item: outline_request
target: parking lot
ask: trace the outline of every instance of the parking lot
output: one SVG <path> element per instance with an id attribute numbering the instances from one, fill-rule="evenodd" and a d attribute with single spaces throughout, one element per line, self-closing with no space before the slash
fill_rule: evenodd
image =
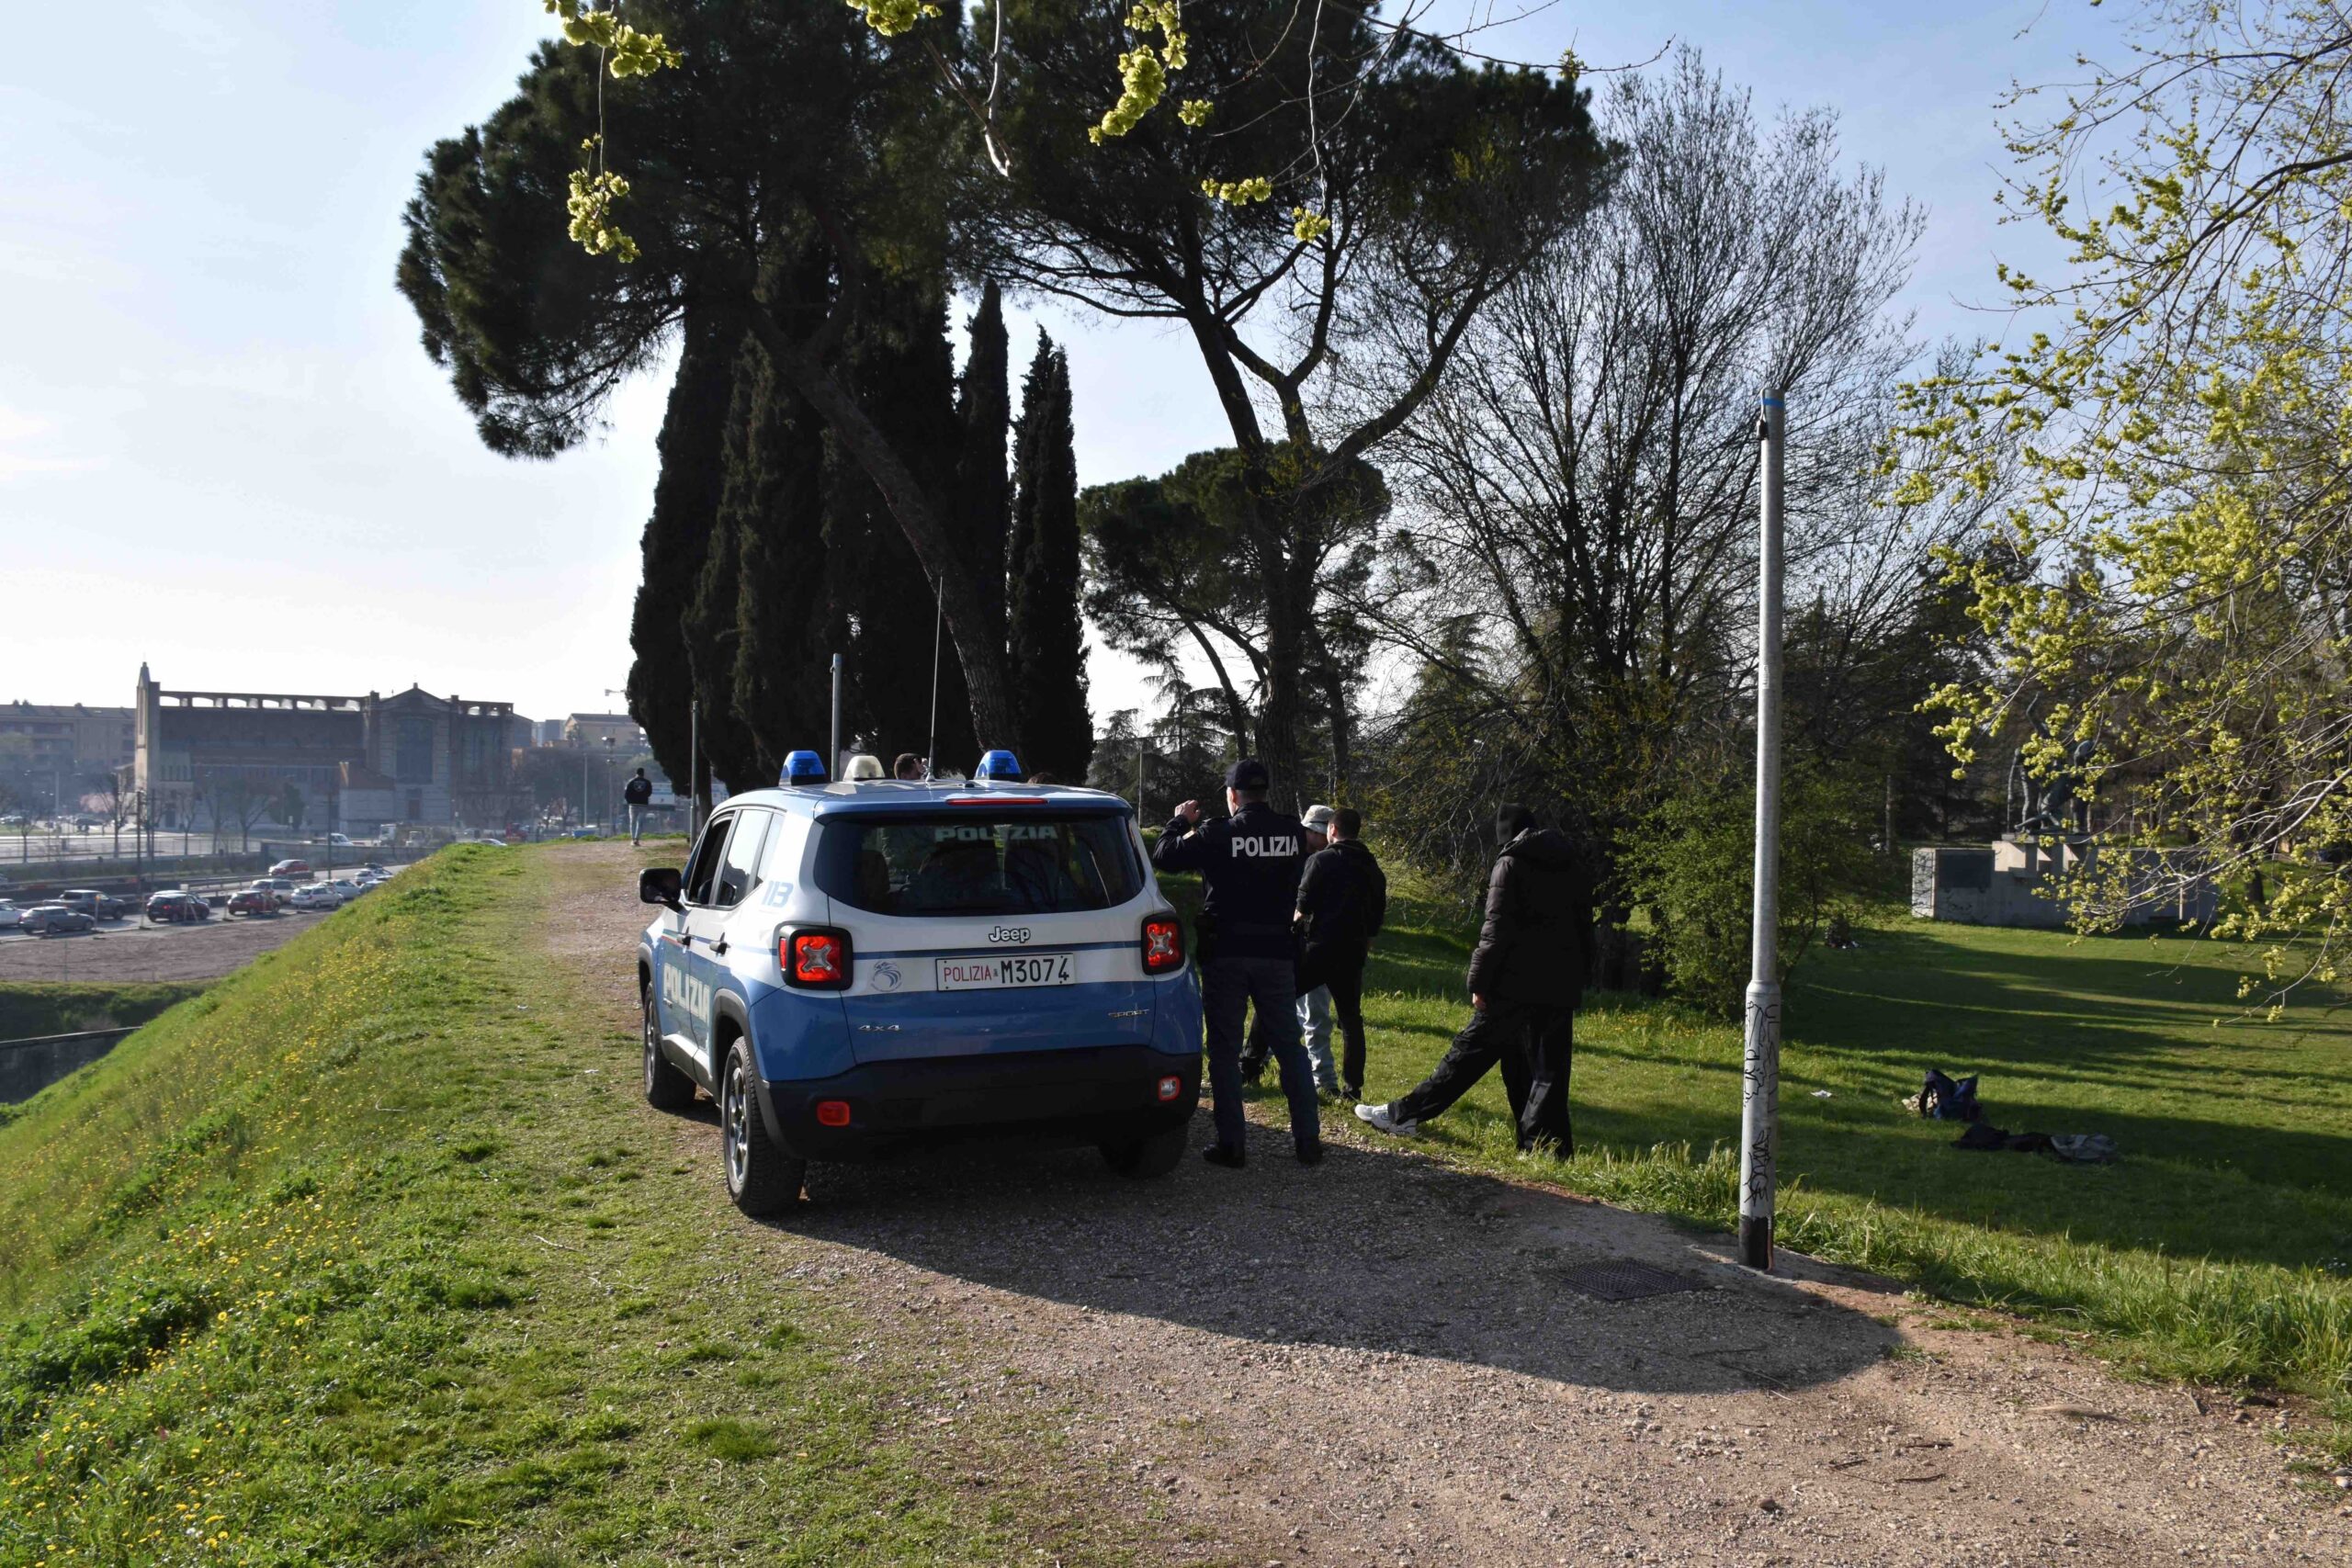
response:
<path id="1" fill-rule="evenodd" d="M 287 910 L 271 917 L 215 917 L 197 924 L 153 926 L 127 919 L 104 922 L 94 931 L 47 937 L 0 933 L 0 981 L 80 981 L 102 983 L 145 981 L 199 981 L 218 978 L 314 925 L 326 913 Z"/>

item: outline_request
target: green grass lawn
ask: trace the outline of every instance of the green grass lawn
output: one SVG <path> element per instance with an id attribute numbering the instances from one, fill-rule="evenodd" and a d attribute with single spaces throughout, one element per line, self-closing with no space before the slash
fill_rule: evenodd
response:
<path id="1" fill-rule="evenodd" d="M 610 866 L 583 866 L 561 849 L 451 851 L 176 1009 L 0 1125 L 0 1563 L 446 1562 L 670 1563 L 744 1556 L 804 1565 L 1123 1560 L 1123 1528 L 1077 1517 L 1053 1438 L 978 1408 L 934 1427 L 940 1346 L 897 1357 L 884 1335 L 786 1274 L 797 1241 L 740 1221 L 720 1195 L 704 1135 L 641 1105 L 632 1020 L 612 1015 L 541 943 L 540 914 L 554 899 L 623 897 Z"/>
<path id="2" fill-rule="evenodd" d="M 1862 931 L 1860 950 L 1810 953 L 1792 979 L 1784 1007 L 1779 1235 L 1785 1245 L 1885 1272 L 1945 1298 L 2029 1313 L 2052 1331 L 2085 1331 L 2126 1366 L 2214 1382 L 2276 1385 L 2331 1401 L 2339 1421 L 2352 1418 L 2352 1016 L 2314 995 L 2274 1024 L 2239 1017 L 2233 953 L 2197 939 L 2096 938 L 1916 922 L 1898 915 Z M 1572 1097 L 1578 1150 L 1572 1161 L 1519 1161 L 1498 1074 L 1430 1127 L 1415 1147 L 1495 1170 L 1556 1179 L 1581 1190 L 1724 1228 L 1736 1217 L 1741 1030 L 1668 1004 L 1598 993 L 1579 1017 Z M 1393 1098 L 1427 1073 L 1468 1014 L 1464 980 L 1471 933 L 1463 906 L 1443 904 L 1400 897 L 1368 975 L 1369 1096 Z M 2013 1131 L 2108 1133 L 2122 1148 L 2120 1164 L 2069 1167 L 2043 1156 L 1957 1150 L 1958 1125 L 1922 1121 L 1900 1104 L 1929 1067 L 1980 1075 L 1989 1121 Z M 1189 902 L 1189 877 L 1169 884 Z"/>

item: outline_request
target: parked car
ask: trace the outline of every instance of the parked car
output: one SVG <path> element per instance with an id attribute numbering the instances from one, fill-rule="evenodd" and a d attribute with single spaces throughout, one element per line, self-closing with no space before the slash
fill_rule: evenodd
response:
<path id="1" fill-rule="evenodd" d="M 37 905 L 24 911 L 19 925 L 19 930 L 45 936 L 93 931 L 97 922 L 92 915 L 63 904 L 51 902 Z"/>
<path id="2" fill-rule="evenodd" d="M 85 888 L 69 888 L 62 891 L 53 901 L 62 903 L 101 920 L 125 918 L 132 912 L 133 907 L 130 902 L 99 890 Z"/>
<path id="3" fill-rule="evenodd" d="M 307 862 L 298 858 L 288 858 L 273 863 L 268 869 L 268 875 L 275 877 L 298 878 L 309 876 L 312 870 Z"/>
<path id="4" fill-rule="evenodd" d="M 14 903 L 0 899 L 0 930 L 17 930 L 21 922 L 24 910 Z"/>
<path id="5" fill-rule="evenodd" d="M 797 1203 L 808 1161 L 872 1158 L 910 1145 L 1012 1133 L 1033 1141 L 1096 1145 L 1115 1171 L 1164 1176 L 1182 1159 L 1199 1092 L 1202 998 L 1178 914 L 1159 888 L 1126 802 L 1097 790 L 941 781 L 761 790 L 732 796 L 704 829 L 684 867 L 644 871 L 639 895 L 663 908 L 644 931 L 638 956 L 644 1093 L 656 1109 L 684 1110 L 702 1089 L 718 1100 L 726 1188 L 740 1210 L 760 1216 Z"/>
<path id="6" fill-rule="evenodd" d="M 349 878 L 336 878 L 327 884 L 347 902 L 355 900 L 369 890 L 369 885 Z"/>
<path id="7" fill-rule="evenodd" d="M 209 903 L 184 889 L 163 890 L 150 896 L 145 908 L 148 920 L 167 923 L 187 923 L 209 919 L 211 912 Z"/>
<path id="8" fill-rule="evenodd" d="M 289 877 L 277 876 L 266 876 L 254 879 L 247 885 L 253 890 L 263 891 L 280 896 L 290 893 L 301 885 Z"/>
<path id="9" fill-rule="evenodd" d="M 286 897 L 288 907 L 302 910 L 331 910 L 340 908 L 345 899 L 330 886 L 323 884 L 311 884 L 297 888 Z"/>
<path id="10" fill-rule="evenodd" d="M 270 890 L 248 887 L 233 893 L 229 898 L 226 908 L 229 915 L 272 916 L 278 912 L 279 903 L 278 896 Z"/>

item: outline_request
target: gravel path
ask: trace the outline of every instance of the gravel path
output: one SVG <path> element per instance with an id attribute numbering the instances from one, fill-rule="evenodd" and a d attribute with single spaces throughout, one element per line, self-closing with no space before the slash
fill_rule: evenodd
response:
<path id="1" fill-rule="evenodd" d="M 1168 1562 L 1992 1564 L 2352 1562 L 2352 1506 L 2296 1485 L 2272 1437 L 2290 1416 L 2113 1378 L 2087 1358 L 2014 1333 L 1929 1328 L 1930 1311 L 1881 1282 L 1790 1256 L 1771 1280 L 1733 1267 L 1726 1244 L 1545 1187 L 1473 1173 L 1338 1130 L 1323 1168 L 1298 1168 L 1281 1132 L 1253 1124 L 1250 1167 L 1237 1174 L 1190 1162 L 1165 1181 L 1116 1179 L 1092 1154 L 986 1149 L 888 1166 L 818 1168 L 805 1212 L 773 1230 L 773 1268 L 857 1309 L 884 1353 L 955 1368 L 967 1401 L 1013 1408 L 1062 1433 L 1105 1506 Z M 628 1032 L 635 1012 L 631 948 L 640 923 L 625 846 L 567 852 L 568 897 L 548 938 Z M 1645 1262 L 1696 1288 L 1610 1303 L 1573 1289 L 1568 1270 L 1605 1259 Z M 712 1224 L 744 1224 L 725 1203 L 708 1122 L 675 1120 L 680 1154 L 709 1167 Z"/>

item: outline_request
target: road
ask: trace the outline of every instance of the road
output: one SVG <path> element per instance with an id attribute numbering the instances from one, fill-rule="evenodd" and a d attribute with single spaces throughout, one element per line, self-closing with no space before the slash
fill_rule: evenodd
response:
<path id="1" fill-rule="evenodd" d="M 898 1164 L 817 1168 L 803 1212 L 763 1230 L 765 1266 L 866 1324 L 872 1353 L 944 1376 L 956 1396 L 1049 1426 L 1106 1508 L 1161 1542 L 1153 1561 L 1286 1564 L 2113 1564 L 2352 1562 L 2352 1507 L 2300 1491 L 2272 1438 L 2290 1414 L 2114 1376 L 2086 1354 L 2030 1338 L 2022 1323 L 1915 1302 L 1892 1284 L 1786 1253 L 1769 1280 L 1736 1267 L 1729 1244 L 1537 1182 L 1503 1180 L 1333 1126 L 1323 1167 L 1301 1168 L 1253 1106 L 1249 1168 L 1227 1173 L 1191 1159 L 1163 1182 L 1117 1179 L 1089 1152 L 969 1150 Z M 606 1073 L 636 1077 L 634 859 L 626 846 L 595 845 L 564 855 L 548 946 L 609 1014 Z M 659 1117 L 677 1158 L 708 1170 L 707 1224 L 745 1227 L 724 1199 L 710 1116 Z M 1625 1262 L 1661 1270 L 1681 1288 L 1636 1299 L 1606 1300 L 1575 1269 Z"/>

